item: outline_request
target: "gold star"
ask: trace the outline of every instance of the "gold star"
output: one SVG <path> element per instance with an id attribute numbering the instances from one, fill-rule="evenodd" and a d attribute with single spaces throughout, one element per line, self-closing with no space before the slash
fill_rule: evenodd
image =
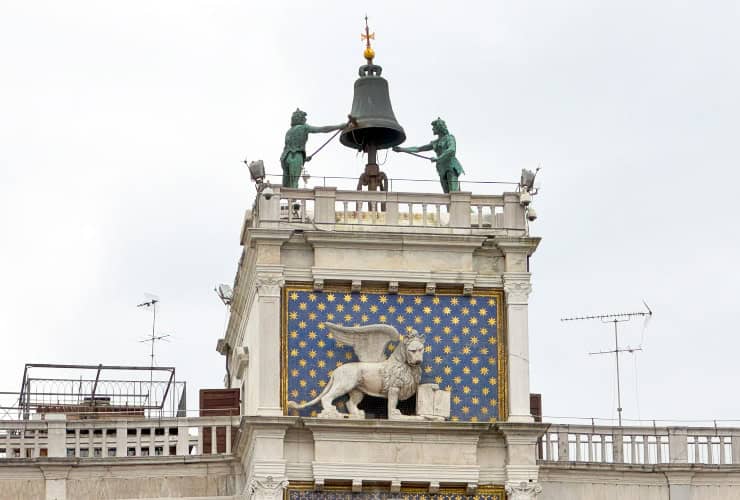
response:
<path id="1" fill-rule="evenodd" d="M 458 396 L 454 396 L 452 399 L 455 404 L 459 404 L 461 401 L 460 397 Z"/>
<path id="2" fill-rule="evenodd" d="M 455 376 L 453 379 L 454 383 L 456 384 L 460 384 L 461 382 L 461 377 L 459 376 Z"/>
<path id="3" fill-rule="evenodd" d="M 369 300 L 368 299 L 367 295 L 363 294 L 360 297 L 360 301 L 364 303 L 365 303 Z"/>
<path id="4" fill-rule="evenodd" d="M 443 332 L 446 334 L 450 334 L 451 332 L 451 328 L 448 326 L 444 326 L 443 328 Z"/>
<path id="5" fill-rule="evenodd" d="M 352 359 L 353 355 L 351 351 L 347 351 L 346 353 L 345 351 L 345 359 L 350 360 Z"/>
<path id="6" fill-rule="evenodd" d="M 433 317 L 433 323 L 439 325 L 441 321 L 441 318 L 439 317 Z"/>
<path id="7" fill-rule="evenodd" d="M 472 383 L 477 385 L 479 383 L 480 379 L 477 377 L 472 377 L 471 382 L 472 380 Z"/>
<path id="8" fill-rule="evenodd" d="M 452 317 L 451 321 L 453 325 L 457 325 L 459 322 L 459 318 L 455 317 Z"/>
<path id="9" fill-rule="evenodd" d="M 422 318 L 420 316 L 416 316 L 414 319 L 414 323 L 417 324 L 423 323 L 422 322 Z"/>
<path id="10" fill-rule="evenodd" d="M 432 330 L 430 326 L 425 326 L 424 328 L 424 332 L 427 334 L 431 333 Z"/>
<path id="11" fill-rule="evenodd" d="M 431 308 L 428 306 L 424 306 L 422 310 L 424 314 L 430 314 L 431 312 Z"/>
<path id="12" fill-rule="evenodd" d="M 351 302 L 352 298 L 353 297 L 349 294 L 345 294 L 344 297 L 344 301 L 347 302 Z"/>
<path id="13" fill-rule="evenodd" d="M 478 422 L 478 420 L 477 416 L 471 416 L 470 421 L 473 422 Z"/>
<path id="14" fill-rule="evenodd" d="M 492 378 L 489 378 L 489 385 L 496 385 L 497 381 L 498 380 L 494 377 L 490 377 Z"/>
<path id="15" fill-rule="evenodd" d="M 296 320 L 298 316 L 298 313 L 294 311 L 293 311 L 289 313 L 289 319 L 294 320 Z"/>
<path id="16" fill-rule="evenodd" d="M 367 322 L 369 321 L 369 317 L 365 314 L 362 314 L 361 318 L 362 322 Z"/>
<path id="17" fill-rule="evenodd" d="M 396 311 L 396 307 L 391 305 L 387 309 L 388 312 L 392 314 L 393 313 Z"/>
<path id="18" fill-rule="evenodd" d="M 378 309 L 378 306 L 374 304 L 373 303 L 370 307 L 370 311 L 373 313 L 377 313 Z"/>
<path id="19" fill-rule="evenodd" d="M 309 338 L 311 339 L 315 339 L 317 335 L 314 331 L 310 331 L 308 335 Z"/>
<path id="20" fill-rule="evenodd" d="M 301 367 L 305 367 L 307 363 L 305 359 L 301 359 L 299 360 L 299 364 Z"/>
<path id="21" fill-rule="evenodd" d="M 315 397 L 317 395 L 317 391 L 314 389 L 313 389 L 308 393 L 313 397 Z"/>
<path id="22" fill-rule="evenodd" d="M 350 323 L 352 320 L 352 316 L 348 314 L 347 313 L 344 317 L 344 321 L 347 323 Z"/>
<path id="23" fill-rule="evenodd" d="M 384 295 L 381 295 L 378 299 L 381 304 L 383 304 L 387 303 L 388 298 Z"/>
<path id="24" fill-rule="evenodd" d="M 398 323 L 402 323 L 406 320 L 405 319 L 402 315 L 398 315 L 396 319 Z"/>
<path id="25" fill-rule="evenodd" d="M 451 367 L 447 366 L 446 365 L 443 369 L 444 373 L 448 375 L 450 374 L 452 370 Z"/>
<path id="26" fill-rule="evenodd" d="M 313 312 L 313 311 L 309 313 L 309 320 L 316 320 L 317 316 L 315 312 Z"/>
<path id="27" fill-rule="evenodd" d="M 300 329 L 305 329 L 307 325 L 305 321 L 300 321 L 298 325 Z"/>
<path id="28" fill-rule="evenodd" d="M 293 358 L 294 357 L 298 356 L 298 349 L 294 349 L 296 348 L 292 349 L 291 348 L 290 354 Z"/>
<path id="29" fill-rule="evenodd" d="M 299 309 L 302 310 L 306 310 L 307 308 L 307 304 L 305 302 L 301 302 L 299 305 Z"/>
<path id="30" fill-rule="evenodd" d="M 325 366 L 325 361 L 323 360 L 318 360 L 317 365 L 320 368 L 324 368 Z"/>
<path id="31" fill-rule="evenodd" d="M 482 316 L 486 316 L 487 314 L 487 310 L 485 308 L 481 308 L 480 310 L 479 308 L 479 315 Z"/>
<path id="32" fill-rule="evenodd" d="M 399 295 L 396 300 L 398 304 L 403 304 L 404 302 L 404 297 L 400 295 Z"/>
<path id="33" fill-rule="evenodd" d="M 320 311 L 324 311 L 326 308 L 326 307 L 325 303 L 322 302 L 317 305 L 317 309 Z"/>
<path id="34" fill-rule="evenodd" d="M 467 375 L 468 374 L 470 374 L 470 368 L 466 366 L 464 366 L 463 369 L 463 373 Z"/>
<path id="35" fill-rule="evenodd" d="M 460 358 L 456 356 L 455 355 L 452 359 L 453 363 L 456 365 L 460 363 Z"/>
<path id="36" fill-rule="evenodd" d="M 442 311 L 443 311 L 443 314 L 448 315 L 452 312 L 451 311 L 450 307 L 445 306 Z"/>
<path id="37" fill-rule="evenodd" d="M 299 372 L 300 371 L 296 369 L 292 369 L 291 372 L 291 376 L 293 377 L 297 377 Z"/>
<path id="38" fill-rule="evenodd" d="M 469 304 L 472 305 L 476 305 L 477 303 L 477 299 L 475 297 L 471 297 L 469 301 Z"/>
<path id="39" fill-rule="evenodd" d="M 335 299 L 336 298 L 334 294 L 329 293 L 326 298 L 328 302 L 333 302 Z"/>
<path id="40" fill-rule="evenodd" d="M 311 378 L 315 378 L 316 376 L 316 370 L 312 369 L 310 370 L 309 371 L 309 375 Z"/>
<path id="41" fill-rule="evenodd" d="M 298 334 L 298 332 L 296 331 L 291 331 L 290 333 L 290 337 L 294 339 L 297 338 Z"/>
<path id="42" fill-rule="evenodd" d="M 441 364 L 442 360 L 443 360 L 441 356 L 435 356 L 434 358 L 434 362 L 437 364 Z"/>
<path id="43" fill-rule="evenodd" d="M 329 358 L 333 358 L 335 354 L 333 350 L 329 350 L 326 352 L 326 356 Z"/>
<path id="44" fill-rule="evenodd" d="M 305 348 L 307 344 L 305 340 L 301 340 L 299 343 L 299 347 L 301 348 Z"/>
<path id="45" fill-rule="evenodd" d="M 491 399 L 489 402 L 490 406 L 496 406 L 497 402 L 496 399 Z"/>
<path id="46" fill-rule="evenodd" d="M 312 293 L 308 295 L 309 300 L 313 302 L 316 301 L 317 297 L 314 293 Z"/>
<path id="47" fill-rule="evenodd" d="M 434 296 L 432 300 L 433 304 L 437 305 L 441 302 L 440 301 L 439 297 Z"/>
<path id="48" fill-rule="evenodd" d="M 452 297 L 450 301 L 452 305 L 458 305 L 458 298 L 456 297 Z"/>
<path id="49" fill-rule="evenodd" d="M 294 292 L 293 291 L 290 295 L 291 300 L 295 300 L 294 301 L 298 299 L 298 293 Z"/>
<path id="50" fill-rule="evenodd" d="M 304 379 L 302 379 L 299 381 L 299 385 L 302 387 L 306 387 L 307 383 L 308 382 Z"/>
<path id="51" fill-rule="evenodd" d="M 322 380 L 318 382 L 318 384 L 321 388 L 325 387 L 325 386 L 327 382 L 323 380 Z"/>
<path id="52" fill-rule="evenodd" d="M 477 365 L 479 362 L 479 358 L 477 356 L 473 356 L 471 359 L 471 363 L 475 365 Z"/>
<path id="53" fill-rule="evenodd" d="M 480 412 L 483 414 L 487 414 L 488 412 L 488 408 L 486 407 L 482 407 L 481 409 L 480 407 Z"/>
<path id="54" fill-rule="evenodd" d="M 432 371 L 432 367 L 428 365 L 424 368 L 424 372 L 426 373 L 430 373 Z"/>
<path id="55" fill-rule="evenodd" d="M 332 313 L 327 313 L 327 320 L 330 321 L 334 319 L 334 314 Z"/>
<path id="56" fill-rule="evenodd" d="M 484 327 L 479 330 L 480 334 L 484 336 L 488 333 L 488 329 Z"/>
<path id="57" fill-rule="evenodd" d="M 322 340 L 318 340 L 320 341 L 316 344 L 321 348 L 322 348 L 326 345 L 324 341 Z"/>
<path id="58" fill-rule="evenodd" d="M 462 307 L 461 310 L 461 314 L 464 315 L 468 315 L 469 313 L 469 309 L 466 307 Z"/>
<path id="59" fill-rule="evenodd" d="M 483 355 L 487 355 L 489 351 L 487 347 L 483 347 L 478 351 Z"/>
<path id="60" fill-rule="evenodd" d="M 386 315 L 381 315 L 379 316 L 379 320 L 381 323 L 385 323 L 387 320 L 387 319 Z"/>
<path id="61" fill-rule="evenodd" d="M 469 407 L 465 406 L 464 405 L 461 409 L 461 410 L 464 414 L 468 414 L 470 410 Z"/>
<path id="62" fill-rule="evenodd" d="M 475 405 L 478 405 L 479 403 L 479 398 L 475 396 L 474 395 L 471 399 L 471 403 Z"/>
<path id="63" fill-rule="evenodd" d="M 471 317 L 469 321 L 470 324 L 473 325 L 477 325 L 478 321 L 479 320 L 475 317 Z"/>
<path id="64" fill-rule="evenodd" d="M 496 303 L 495 299 L 492 298 L 488 300 L 488 305 L 491 306 L 495 306 L 496 304 Z"/>
<path id="65" fill-rule="evenodd" d="M 344 305 L 340 303 L 339 302 L 336 306 L 336 311 L 339 312 L 343 312 L 344 310 Z"/>
<path id="66" fill-rule="evenodd" d="M 443 349 L 443 351 L 445 354 L 449 354 L 451 351 L 451 349 L 449 345 L 445 345 Z"/>
<path id="67" fill-rule="evenodd" d="M 458 336 L 453 336 L 452 340 L 455 344 L 459 343 L 460 340 Z"/>
<path id="68" fill-rule="evenodd" d="M 311 350 L 310 352 L 309 350 L 309 355 L 312 359 L 316 357 L 317 353 L 315 350 Z"/>
<path id="69" fill-rule="evenodd" d="M 433 339 L 435 343 L 440 343 L 441 341 L 441 336 L 437 335 L 436 334 Z"/>
<path id="70" fill-rule="evenodd" d="M 465 394 L 469 394 L 471 391 L 470 387 L 466 386 L 464 386 L 463 389 L 463 393 Z"/>
<path id="71" fill-rule="evenodd" d="M 429 353 L 430 352 L 432 351 L 432 346 L 430 345 L 426 345 L 425 348 L 425 352 Z"/>
<path id="72" fill-rule="evenodd" d="M 485 375 L 484 376 L 488 374 L 489 370 L 486 366 L 484 366 L 480 368 L 480 371 L 481 375 Z"/>
<path id="73" fill-rule="evenodd" d="M 487 321 L 488 325 L 492 326 L 496 325 L 496 319 L 494 318 L 489 318 Z"/>
<path id="74" fill-rule="evenodd" d="M 407 314 L 411 314 L 413 311 L 413 307 L 409 306 L 408 305 L 405 309 L 405 311 Z"/>
<path id="75" fill-rule="evenodd" d="M 295 398 L 299 396 L 298 395 L 299 393 L 297 389 L 294 389 L 290 391 L 291 397 Z"/>
<path id="76" fill-rule="evenodd" d="M 474 345 L 478 343 L 478 341 L 477 337 L 471 337 L 470 339 L 470 343 Z"/>
<path id="77" fill-rule="evenodd" d="M 483 387 L 481 391 L 481 392 L 483 395 L 487 395 L 490 391 L 488 387 Z"/>
<path id="78" fill-rule="evenodd" d="M 441 376 L 435 376 L 434 380 L 436 384 L 441 384 L 443 379 L 442 378 Z"/>
<path id="79" fill-rule="evenodd" d="M 466 355 L 469 355 L 471 351 L 471 350 L 468 346 L 464 346 L 462 350 L 462 353 Z"/>

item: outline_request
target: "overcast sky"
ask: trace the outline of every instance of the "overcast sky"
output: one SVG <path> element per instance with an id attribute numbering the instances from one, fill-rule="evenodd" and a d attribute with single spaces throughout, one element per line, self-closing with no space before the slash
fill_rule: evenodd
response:
<path id="1" fill-rule="evenodd" d="M 432 139 L 429 121 L 441 115 L 455 136 L 467 180 L 517 180 L 521 168 L 543 167 L 533 234 L 544 238 L 532 261 L 534 291 L 530 303 L 531 391 L 543 393 L 545 415 L 616 418 L 614 359 L 587 353 L 613 347 L 613 330 L 599 322 L 560 323 L 562 316 L 641 310 L 645 298 L 656 314 L 645 332 L 639 319 L 621 326 L 622 342 L 645 350 L 622 359 L 625 418 L 740 419 L 740 399 L 736 398 L 740 261 L 736 190 L 740 135 L 740 3 L 671 1 L 413 2 L 281 2 L 282 8 L 247 1 L 0 1 L 0 390 L 18 390 L 24 362 L 148 364 L 148 346 L 136 342 L 148 334 L 150 316 L 134 307 L 148 291 L 162 298 L 159 332 L 172 334 L 172 343 L 157 347 L 157 364 L 174 366 L 192 388 L 222 386 L 223 360 L 214 347 L 224 332 L 226 311 L 212 290 L 215 283 L 232 283 L 240 251 L 239 234 L 244 212 L 255 195 L 242 159 L 264 159 L 269 172 L 280 172 L 279 157 L 291 112 L 300 105 L 313 125 L 338 124 L 349 112 L 358 65 L 363 63 L 361 37 L 366 9 L 376 38 L 376 62 L 383 66 L 397 118 L 406 130 L 408 146 Z M 308 165 L 312 175 L 359 175 L 363 161 L 334 141 Z M 436 178 L 432 164 L 391 153 L 383 167 L 390 177 Z M 413 186 L 414 191 L 440 191 L 437 183 Z M 323 136 L 312 136 L 309 151 L 321 144 Z M 475 187 L 476 192 L 495 193 L 501 188 Z"/>

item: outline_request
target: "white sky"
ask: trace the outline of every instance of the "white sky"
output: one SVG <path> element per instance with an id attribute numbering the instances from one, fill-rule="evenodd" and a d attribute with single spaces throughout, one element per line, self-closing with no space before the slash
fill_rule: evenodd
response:
<path id="1" fill-rule="evenodd" d="M 532 391 L 543 392 L 545 415 L 616 417 L 613 360 L 586 352 L 611 348 L 614 340 L 608 324 L 559 322 L 560 316 L 640 309 L 643 297 L 656 312 L 638 356 L 623 358 L 623 404 L 626 418 L 740 419 L 740 401 L 736 396 L 740 235 L 735 215 L 740 105 L 740 4 L 735 1 L 379 2 L 295 2 L 274 8 L 243 1 L 56 1 L 2 0 L 0 12 L 0 390 L 18 390 L 24 362 L 148 364 L 148 345 L 136 343 L 147 334 L 150 317 L 134 307 L 147 291 L 162 298 L 160 332 L 173 334 L 173 343 L 158 346 L 158 365 L 173 365 L 192 388 L 221 387 L 224 369 L 214 344 L 224 331 L 225 309 L 212 290 L 216 282 L 232 283 L 239 252 L 239 232 L 244 211 L 255 194 L 241 159 L 264 159 L 270 172 L 278 172 L 283 137 L 295 106 L 304 108 L 315 126 L 341 122 L 349 110 L 362 47 L 359 37 L 366 8 L 376 37 L 377 60 L 389 81 L 394 110 L 412 145 L 431 140 L 430 120 L 442 115 L 455 137 L 467 180 L 518 180 L 520 168 L 542 166 L 543 191 L 534 201 L 540 216 L 532 231 L 544 239 L 532 262 L 534 288 L 530 309 Z M 309 164 L 312 175 L 359 175 L 362 160 L 335 141 Z M 435 177 L 433 167 L 420 159 L 390 154 L 383 168 L 390 177 Z M 623 343 L 635 346 L 641 342 L 641 321 L 623 327 Z M 325 138 L 312 136 L 309 151 Z M 415 189 L 440 190 L 436 182 Z"/>

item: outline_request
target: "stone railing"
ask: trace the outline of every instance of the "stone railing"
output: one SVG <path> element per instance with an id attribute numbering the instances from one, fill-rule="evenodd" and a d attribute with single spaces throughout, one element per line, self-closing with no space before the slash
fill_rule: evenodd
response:
<path id="1" fill-rule="evenodd" d="M 12 421 L 0 421 L 0 459 L 35 458 L 42 457 L 95 458 L 223 454 L 230 455 L 236 440 L 239 418 L 226 416 L 149 419 L 133 419 L 67 420 L 65 415 L 47 414 L 43 420 Z"/>
<path id="2" fill-rule="evenodd" d="M 252 227 L 275 227 L 281 223 L 307 223 L 325 226 L 402 226 L 406 231 L 409 227 L 432 228 L 505 230 L 525 231 L 526 227 L 524 209 L 520 203 L 519 193 L 505 193 L 501 195 L 473 195 L 468 192 L 458 192 L 446 194 L 389 192 L 377 191 L 342 191 L 329 187 L 317 187 L 310 189 L 294 189 L 275 186 L 271 197 L 260 196 L 256 211 L 249 222 Z"/>
<path id="3" fill-rule="evenodd" d="M 542 463 L 563 462 L 579 462 L 621 464 L 696 464 L 719 465 L 740 464 L 740 428 L 690 427 L 620 427 L 564 425 L 552 425 L 542 437 L 538 446 L 538 458 Z"/>

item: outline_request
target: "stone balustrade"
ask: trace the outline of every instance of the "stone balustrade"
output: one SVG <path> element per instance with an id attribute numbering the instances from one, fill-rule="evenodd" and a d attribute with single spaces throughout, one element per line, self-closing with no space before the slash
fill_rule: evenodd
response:
<path id="1" fill-rule="evenodd" d="M 330 187 L 317 187 L 310 189 L 294 189 L 275 186 L 271 198 L 261 196 L 248 224 L 252 227 L 266 228 L 278 226 L 282 223 L 320 225 L 325 228 L 329 226 L 347 230 L 360 225 L 364 231 L 373 226 L 382 226 L 385 232 L 391 227 L 398 227 L 405 231 L 417 228 L 435 228 L 453 230 L 470 230 L 502 232 L 513 231 L 523 234 L 526 230 L 525 211 L 519 200 L 519 193 L 505 193 L 501 195 L 474 195 L 468 192 L 457 192 L 448 194 L 369 191 L 345 191 Z"/>
<path id="2" fill-rule="evenodd" d="M 231 455 L 236 437 L 236 430 L 239 424 L 239 417 L 220 416 L 149 419 L 132 419 L 68 420 L 65 415 L 46 414 L 43 420 L 0 421 L 0 459 L 36 458 L 42 457 L 93 458 L 198 455 Z"/>
<path id="3" fill-rule="evenodd" d="M 644 465 L 648 464 L 723 465 L 740 464 L 740 428 L 694 427 L 628 427 L 561 425 L 551 425 L 540 441 L 538 447 L 538 457 L 541 463 L 572 462 Z"/>

